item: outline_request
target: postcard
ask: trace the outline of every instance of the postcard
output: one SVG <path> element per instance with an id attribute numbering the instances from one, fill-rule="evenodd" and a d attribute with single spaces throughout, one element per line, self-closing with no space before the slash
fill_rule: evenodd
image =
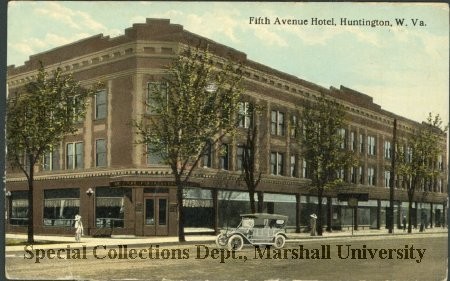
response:
<path id="1" fill-rule="evenodd" d="M 31 280 L 443 280 L 447 278 L 448 197 L 449 5 L 437 3 L 177 2 L 135 1 L 10 1 L 7 5 L 6 131 L 5 232 L 5 275 L 8 279 Z"/>

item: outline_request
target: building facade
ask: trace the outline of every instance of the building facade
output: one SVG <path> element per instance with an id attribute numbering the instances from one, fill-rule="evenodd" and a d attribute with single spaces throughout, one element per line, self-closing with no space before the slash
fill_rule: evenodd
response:
<path id="1" fill-rule="evenodd" d="M 328 89 L 247 59 L 246 54 L 184 30 L 181 26 L 162 19 L 147 19 L 146 23 L 135 24 L 119 37 L 111 38 L 98 35 L 34 55 L 22 66 L 8 66 L 8 92 L 14 92 L 36 76 L 40 60 L 50 72 L 59 66 L 87 86 L 100 81 L 106 86 L 91 99 L 86 116 L 80 123 L 76 134 L 65 138 L 61 145 L 45 155 L 36 170 L 34 194 L 34 224 L 36 233 L 57 234 L 73 234 L 73 216 L 80 214 L 89 235 L 124 234 L 142 236 L 178 235 L 177 212 L 180 207 L 184 208 L 186 229 L 206 228 L 214 231 L 236 224 L 240 213 L 249 212 L 249 196 L 244 182 L 241 178 L 243 144 L 250 120 L 245 114 L 249 103 L 260 104 L 264 111 L 255 121 L 261 130 L 257 140 L 258 169 L 264 174 L 257 191 L 264 197 L 264 211 L 289 215 L 289 231 L 305 231 L 309 222 L 309 215 L 316 211 L 317 197 L 311 189 L 306 165 L 300 154 L 300 150 L 293 124 L 298 123 L 298 110 L 304 102 L 322 94 L 335 98 L 346 108 L 346 126 L 340 130 L 344 140 L 342 148 L 354 151 L 360 161 L 358 166 L 348 170 L 338 171 L 345 183 L 342 187 L 325 191 L 323 225 L 332 229 L 341 229 L 352 225 L 352 215 L 358 227 L 385 228 L 389 198 L 389 189 L 393 120 L 397 118 L 399 138 L 407 138 L 419 124 L 384 110 L 369 96 L 345 87 Z M 243 64 L 245 96 L 240 106 L 243 117 L 236 138 L 226 138 L 207 152 L 193 174 L 191 187 L 186 189 L 182 206 L 176 206 L 176 190 L 169 168 L 161 164 L 159 158 L 147 152 L 147 148 L 138 142 L 136 130 L 130 123 L 141 116 L 148 113 L 144 102 L 151 97 L 151 85 L 160 82 L 165 73 L 165 67 L 183 46 L 197 46 L 206 42 L 215 58 L 217 68 L 221 66 L 223 57 Z M 447 203 L 447 167 L 446 138 L 442 137 L 442 153 L 436 161 L 441 173 L 435 183 L 416 192 L 413 207 L 413 223 L 417 226 L 418 218 L 425 217 L 429 227 L 445 226 Z M 19 171 L 8 169 L 6 187 L 11 193 L 7 201 L 7 232 L 26 232 L 28 203 L 26 178 Z M 402 216 L 408 213 L 407 191 L 398 186 L 395 190 L 395 225 L 400 226 Z M 346 202 L 338 200 L 338 194 L 366 193 L 369 201 L 360 202 L 355 212 Z"/>

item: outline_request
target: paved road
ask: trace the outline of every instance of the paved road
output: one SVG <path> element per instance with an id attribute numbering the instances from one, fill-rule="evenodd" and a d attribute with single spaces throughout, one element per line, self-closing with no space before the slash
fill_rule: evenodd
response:
<path id="1" fill-rule="evenodd" d="M 21 252 L 7 253 L 6 262 L 7 277 L 14 278 L 108 280 L 181 280 L 297 280 L 444 280 L 446 276 L 447 260 L 447 234 L 431 234 L 429 235 L 414 235 L 346 238 L 341 237 L 303 241 L 294 241 L 286 244 L 284 250 L 278 251 L 273 249 L 246 247 L 241 251 L 233 253 L 219 250 L 212 244 L 186 245 L 177 246 L 151 245 L 144 247 L 117 245 L 106 245 L 78 250 L 67 247 L 58 249 L 42 251 L 30 247 Z"/>

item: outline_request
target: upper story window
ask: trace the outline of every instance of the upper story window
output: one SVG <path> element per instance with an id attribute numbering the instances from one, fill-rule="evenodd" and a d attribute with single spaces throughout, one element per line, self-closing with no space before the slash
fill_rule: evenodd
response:
<path id="1" fill-rule="evenodd" d="M 385 187 L 390 187 L 390 183 L 391 173 L 389 170 L 385 170 L 384 174 L 384 178 L 385 182 L 384 180 Z"/>
<path id="2" fill-rule="evenodd" d="M 337 171 L 337 178 L 340 179 L 345 180 L 345 170 L 343 169 L 341 169 Z"/>
<path id="3" fill-rule="evenodd" d="M 244 155 L 245 149 L 244 145 L 239 145 L 237 146 L 236 159 L 236 170 L 243 171 L 244 169 Z"/>
<path id="4" fill-rule="evenodd" d="M 250 103 L 248 102 L 239 102 L 238 107 L 239 123 L 239 127 L 244 128 L 249 128 L 251 125 L 252 118 L 250 110 Z"/>
<path id="5" fill-rule="evenodd" d="M 229 170 L 229 145 L 227 144 L 222 144 L 221 147 L 219 163 L 219 168 L 225 170 Z"/>
<path id="6" fill-rule="evenodd" d="M 206 145 L 203 156 L 203 167 L 206 167 L 211 168 L 212 166 L 212 145 L 210 141 L 209 140 L 206 144 Z"/>
<path id="7" fill-rule="evenodd" d="M 356 146 L 356 141 L 355 132 L 351 131 L 353 132 L 350 132 L 350 149 L 351 151 L 355 151 L 357 144 Z"/>
<path id="8" fill-rule="evenodd" d="M 60 168 L 60 158 L 59 147 L 52 147 L 52 149 L 44 154 L 43 161 L 43 170 L 48 171 L 59 170 Z"/>
<path id="9" fill-rule="evenodd" d="M 282 153 L 275 152 L 271 152 L 270 164 L 271 170 L 271 174 L 274 175 L 283 175 L 284 169 L 284 154 Z"/>
<path id="10" fill-rule="evenodd" d="M 158 93 L 163 93 L 166 97 L 167 99 L 168 91 L 167 83 L 163 82 L 149 82 L 148 84 L 147 82 L 147 87 L 146 102 L 145 100 L 146 106 L 146 112 L 149 114 L 154 114 L 156 113 L 155 109 L 155 105 L 157 101 L 156 97 Z"/>
<path id="11" fill-rule="evenodd" d="M 67 143 L 66 146 L 66 169 L 80 169 L 84 167 L 83 162 L 84 164 L 83 157 L 83 142 L 76 142 L 72 143 Z"/>
<path id="12" fill-rule="evenodd" d="M 391 146 L 391 142 L 389 141 L 385 141 L 384 144 L 384 158 L 387 159 L 391 159 L 392 150 Z"/>
<path id="13" fill-rule="evenodd" d="M 73 118 L 74 122 L 79 123 L 83 122 L 84 118 L 85 117 L 77 116 L 80 113 L 77 111 L 81 102 L 79 95 L 75 95 L 69 98 L 73 106 L 72 109 Z M 53 119 L 53 112 L 51 112 L 50 117 L 51 118 Z M 76 116 L 78 117 L 75 117 Z"/>
<path id="14" fill-rule="evenodd" d="M 405 153 L 406 160 L 405 158 L 406 162 L 411 163 L 413 158 L 413 152 L 412 148 L 408 146 L 407 148 L 406 146 L 406 155 Z"/>
<path id="15" fill-rule="evenodd" d="M 368 181 L 368 185 L 373 186 L 375 186 L 376 182 L 376 178 L 375 169 L 376 168 L 370 167 L 368 169 L 367 177 Z"/>
<path id="16" fill-rule="evenodd" d="M 298 177 L 297 157 L 295 155 L 291 155 L 290 158 L 290 176 L 293 177 Z"/>
<path id="17" fill-rule="evenodd" d="M 443 161 L 443 157 L 444 156 L 440 155 L 438 157 L 438 169 L 441 171 L 445 170 L 444 169 Z"/>
<path id="18" fill-rule="evenodd" d="M 147 164 L 150 165 L 162 165 L 163 163 L 163 159 L 161 153 L 154 151 L 153 146 L 150 144 L 148 144 L 147 147 Z"/>
<path id="19" fill-rule="evenodd" d="M 375 137 L 371 136 L 369 136 L 367 137 L 368 151 L 368 155 L 376 155 L 376 142 Z"/>
<path id="20" fill-rule="evenodd" d="M 285 132 L 284 133 L 285 126 L 284 113 L 277 111 L 273 110 L 272 112 L 271 110 L 271 134 L 273 135 L 284 136 Z"/>
<path id="21" fill-rule="evenodd" d="M 339 144 L 341 149 L 345 149 L 346 147 L 346 130 L 344 128 L 340 128 L 342 129 L 339 129 L 338 133 L 340 138 L 340 144 Z"/>
<path id="22" fill-rule="evenodd" d="M 297 130 L 298 124 L 298 120 L 296 115 L 291 115 L 290 133 L 290 136 L 294 138 L 295 137 L 297 136 Z"/>
<path id="23" fill-rule="evenodd" d="M 96 141 L 96 157 L 95 159 L 96 163 L 96 167 L 103 167 L 107 166 L 107 160 L 106 141 L 103 139 L 99 139 L 97 140 Z"/>
<path id="24" fill-rule="evenodd" d="M 357 167 L 353 167 L 350 169 L 351 177 L 350 175 L 351 179 L 351 183 L 356 184 L 357 182 L 358 169 Z"/>
<path id="25" fill-rule="evenodd" d="M 365 151 L 364 147 L 365 147 L 364 137 L 363 134 L 359 134 L 359 147 L 358 152 L 360 153 L 364 153 Z"/>
<path id="26" fill-rule="evenodd" d="M 359 182 L 360 184 L 364 184 L 365 180 L 365 176 L 363 167 L 361 166 L 359 166 Z"/>
<path id="27" fill-rule="evenodd" d="M 107 117 L 107 94 L 106 90 L 102 90 L 98 92 L 97 92 L 95 96 L 95 118 L 96 120 L 101 119 L 103 119 Z"/>
<path id="28" fill-rule="evenodd" d="M 305 159 L 303 159 L 302 164 L 302 177 L 304 178 L 308 178 L 309 174 L 308 176 L 308 168 L 307 163 Z"/>

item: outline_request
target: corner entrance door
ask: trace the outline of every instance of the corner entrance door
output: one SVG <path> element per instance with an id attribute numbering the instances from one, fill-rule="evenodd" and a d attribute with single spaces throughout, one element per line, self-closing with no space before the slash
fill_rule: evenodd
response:
<path id="1" fill-rule="evenodd" d="M 156 196 L 144 198 L 145 211 L 144 224 L 144 235 L 157 236 L 163 236 L 168 235 L 168 198 L 165 196 Z"/>

